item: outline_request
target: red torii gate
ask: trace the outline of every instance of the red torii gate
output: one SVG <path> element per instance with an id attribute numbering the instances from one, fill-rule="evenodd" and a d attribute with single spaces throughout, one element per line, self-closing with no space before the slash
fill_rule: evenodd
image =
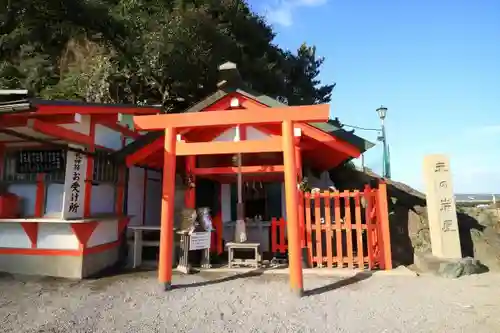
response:
<path id="1" fill-rule="evenodd" d="M 213 111 L 205 113 L 164 114 L 156 115 L 134 116 L 134 124 L 138 130 L 164 130 L 164 157 L 162 195 L 161 228 L 159 264 L 159 280 L 165 290 L 170 290 L 172 286 L 172 254 L 174 238 L 174 206 L 176 163 L 176 156 L 188 156 L 193 155 L 273 152 L 283 152 L 284 160 L 284 173 L 288 227 L 290 282 L 291 289 L 298 295 L 302 295 L 303 290 L 302 262 L 299 230 L 297 174 L 295 155 L 294 128 L 294 123 L 317 122 L 327 122 L 329 114 L 329 105 L 318 105 L 287 107 L 268 109 L 254 107 L 243 110 Z M 281 124 L 282 129 L 281 138 L 275 137 L 264 140 L 248 140 L 236 142 L 201 142 L 189 143 L 177 141 L 176 136 L 179 132 L 188 129 L 204 127 L 270 124 Z"/>

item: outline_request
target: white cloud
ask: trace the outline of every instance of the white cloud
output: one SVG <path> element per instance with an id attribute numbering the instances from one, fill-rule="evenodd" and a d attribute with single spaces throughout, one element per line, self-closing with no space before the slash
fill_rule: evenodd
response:
<path id="1" fill-rule="evenodd" d="M 265 15 L 269 23 L 274 24 L 278 24 L 287 27 L 291 26 L 293 23 L 293 14 L 301 7 L 313 7 L 323 5 L 328 1 L 326 0 L 275 0 L 272 4 L 265 6 Z"/>

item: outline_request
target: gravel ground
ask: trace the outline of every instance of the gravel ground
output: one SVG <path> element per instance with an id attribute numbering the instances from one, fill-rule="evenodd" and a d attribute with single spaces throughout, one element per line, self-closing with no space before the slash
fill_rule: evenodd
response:
<path id="1" fill-rule="evenodd" d="M 305 276 L 308 297 L 299 299 L 290 294 L 286 277 L 268 275 L 239 277 L 209 273 L 187 276 L 175 276 L 174 282 L 183 286 L 166 293 L 161 291 L 156 280 L 156 271 L 123 274 L 116 276 L 78 282 L 45 278 L 0 276 L 0 332 L 219 332 L 403 332 L 407 333 L 420 332 L 460 332 L 489 333 L 500 332 L 500 275 L 486 274 L 451 280 L 428 276 L 414 277 L 392 276 L 378 276 L 351 278 L 330 278 Z"/>

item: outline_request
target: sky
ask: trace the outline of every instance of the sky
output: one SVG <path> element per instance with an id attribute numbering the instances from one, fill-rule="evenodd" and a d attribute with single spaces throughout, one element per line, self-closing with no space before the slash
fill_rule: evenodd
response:
<path id="1" fill-rule="evenodd" d="M 325 83 L 337 83 L 331 103 L 331 117 L 337 117 L 346 124 L 377 129 L 381 125 L 376 110 L 382 104 L 388 108 L 386 123 L 387 137 L 390 148 L 392 178 L 422 190 L 423 186 L 422 162 L 426 154 L 446 154 L 450 157 L 455 193 L 500 193 L 500 1 L 494 0 L 418 0 L 249 0 L 251 7 L 265 17 L 277 34 L 275 41 L 282 48 L 294 50 L 304 42 L 316 46 L 318 55 L 325 57 L 320 79 Z M 380 173 L 382 169 L 382 147 L 380 143 L 365 154 L 365 165 Z M 356 134 L 376 143 L 377 132 L 355 130 Z"/>

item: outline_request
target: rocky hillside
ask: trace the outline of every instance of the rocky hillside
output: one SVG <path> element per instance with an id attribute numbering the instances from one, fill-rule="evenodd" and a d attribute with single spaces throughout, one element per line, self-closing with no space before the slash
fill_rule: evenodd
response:
<path id="1" fill-rule="evenodd" d="M 427 253 L 431 251 L 430 237 L 426 206 L 425 195 L 403 183 L 387 180 L 391 241 L 393 253 L 393 261 L 395 265 L 413 265 L 414 253 Z M 458 208 L 457 213 L 463 257 L 473 257 L 479 260 L 491 270 L 500 271 L 500 209 L 494 208 Z M 330 177 L 339 190 L 354 189 L 362 189 L 366 183 L 374 187 L 382 177 L 370 171 L 364 172 L 348 167 L 342 167 L 330 171 Z"/>

